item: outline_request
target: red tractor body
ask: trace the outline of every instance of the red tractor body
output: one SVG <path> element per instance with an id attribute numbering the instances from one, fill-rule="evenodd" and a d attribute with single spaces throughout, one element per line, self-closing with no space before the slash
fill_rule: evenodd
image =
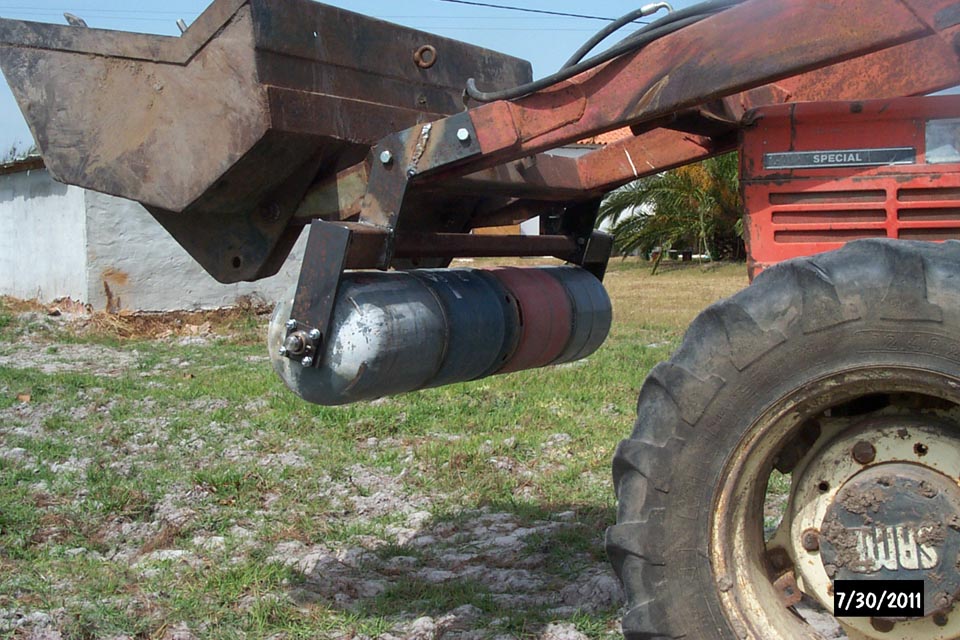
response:
<path id="1" fill-rule="evenodd" d="M 917 240 L 940 240 L 960 238 L 960 95 L 865 101 L 786 104 L 757 109 L 755 124 L 743 130 L 741 150 L 741 178 L 746 211 L 745 230 L 751 277 L 778 261 L 837 249 L 847 241 L 865 238 L 887 238 Z"/>

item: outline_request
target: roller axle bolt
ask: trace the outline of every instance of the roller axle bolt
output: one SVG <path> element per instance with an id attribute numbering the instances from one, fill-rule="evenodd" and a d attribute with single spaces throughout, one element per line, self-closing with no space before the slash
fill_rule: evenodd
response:
<path id="1" fill-rule="evenodd" d="M 291 319 L 286 322 L 286 325 L 285 325 L 288 330 L 296 330 L 298 326 L 298 322 L 294 319 Z"/>
<path id="2" fill-rule="evenodd" d="M 305 352 L 306 344 L 301 333 L 296 333 L 288 336 L 285 341 L 283 347 L 287 353 L 294 355 L 299 355 Z"/>
<path id="3" fill-rule="evenodd" d="M 870 442 L 864 441 L 859 441 L 854 446 L 852 450 L 852 456 L 857 463 L 866 465 L 873 462 L 876 456 L 876 449 Z"/>
<path id="4" fill-rule="evenodd" d="M 307 356 L 302 359 L 301 363 L 303 367 L 310 367 L 312 366 L 314 361 L 312 357 L 308 356 Z"/>
<path id="5" fill-rule="evenodd" d="M 310 339 L 315 341 L 320 339 L 321 335 L 321 332 L 317 329 L 313 329 L 307 334 Z"/>

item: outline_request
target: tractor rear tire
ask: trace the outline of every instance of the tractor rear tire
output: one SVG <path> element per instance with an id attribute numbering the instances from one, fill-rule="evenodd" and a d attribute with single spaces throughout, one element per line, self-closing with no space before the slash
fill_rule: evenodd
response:
<path id="1" fill-rule="evenodd" d="M 607 553 L 626 590 L 628 605 L 621 625 L 628 639 L 692 638 L 707 640 L 822 637 L 778 601 L 764 554 L 763 501 L 770 470 L 782 461 L 786 443 L 796 442 L 800 430 L 820 416 L 836 415 L 865 399 L 909 397 L 911 410 L 960 406 L 960 242 L 934 243 L 878 240 L 855 241 L 837 251 L 789 261 L 766 270 L 745 290 L 706 309 L 691 325 L 675 355 L 652 370 L 639 393 L 637 420 L 632 435 L 618 446 L 612 466 L 618 505 L 617 524 L 607 531 Z M 756 520 L 743 524 L 744 513 Z"/>

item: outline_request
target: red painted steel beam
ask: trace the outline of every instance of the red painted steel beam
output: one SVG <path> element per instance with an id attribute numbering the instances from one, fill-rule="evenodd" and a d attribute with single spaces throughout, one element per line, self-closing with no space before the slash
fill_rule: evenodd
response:
<path id="1" fill-rule="evenodd" d="M 742 111 L 766 105 L 795 101 L 858 100 L 923 95 L 960 84 L 960 58 L 957 44 L 960 40 L 960 26 L 946 29 L 936 34 L 827 67 L 788 78 L 732 96 L 727 102 L 739 106 Z M 736 139 L 716 140 L 664 129 L 656 129 L 633 138 L 622 140 L 577 159 L 582 186 L 586 190 L 608 190 L 640 177 L 707 158 L 735 148 Z"/>
<path id="2" fill-rule="evenodd" d="M 606 191 L 641 177 L 674 168 L 733 149 L 736 141 L 735 136 L 730 144 L 719 146 L 712 139 L 666 129 L 656 129 L 639 136 L 612 143 L 577 160 L 584 189 Z"/>
<path id="3" fill-rule="evenodd" d="M 492 103 L 469 111 L 483 154 L 489 161 L 507 151 L 509 156 L 529 155 L 620 126 L 648 121 L 825 65 L 833 64 L 932 34 L 931 25 L 917 18 L 919 14 L 898 0 L 860 0 L 837 5 L 807 0 L 751 0 L 654 42 L 639 51 L 614 60 L 551 89 L 507 103 Z M 917 2 L 913 5 L 943 5 L 936 2 Z M 737 44 L 731 45 L 731 34 L 736 34 Z"/>
<path id="4" fill-rule="evenodd" d="M 391 230 L 404 209 L 407 190 L 487 190 L 501 197 L 514 193 L 536 199 L 554 182 L 566 188 L 571 202 L 588 198 L 639 176 L 674 167 L 734 148 L 739 118 L 746 109 L 773 102 L 822 97 L 844 98 L 855 92 L 914 93 L 951 82 L 958 66 L 951 32 L 960 22 L 955 0 L 852 0 L 839 5 L 811 0 L 746 0 L 745 2 L 556 85 L 514 100 L 493 102 L 438 121 L 402 131 L 382 140 L 368 157 L 373 169 L 361 207 L 360 222 Z M 566 168 L 527 177 L 509 163 L 625 125 L 651 131 L 577 161 L 575 173 Z M 675 124 L 713 137 L 668 131 L 672 118 L 722 103 L 721 119 L 701 132 L 699 119 L 685 116 Z M 928 49 L 932 56 L 920 56 L 908 70 L 903 61 Z M 899 79 L 903 74 L 926 75 L 924 80 Z M 388 244 L 380 260 L 386 265 L 393 246 Z M 515 191 L 528 178 L 528 192 Z M 396 160 L 377 164 L 384 153 Z"/>

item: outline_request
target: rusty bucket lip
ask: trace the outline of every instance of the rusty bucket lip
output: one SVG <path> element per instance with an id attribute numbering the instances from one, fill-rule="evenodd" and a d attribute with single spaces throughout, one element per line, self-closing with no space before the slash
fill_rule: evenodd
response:
<path id="1" fill-rule="evenodd" d="M 78 27 L 40 22 L 0 18 L 0 59 L 4 48 L 25 48 L 98 55 L 121 59 L 141 60 L 173 64 L 186 64 L 205 44 L 211 40 L 248 0 L 214 0 L 197 18 L 181 36 L 168 36 L 118 30 Z"/>

